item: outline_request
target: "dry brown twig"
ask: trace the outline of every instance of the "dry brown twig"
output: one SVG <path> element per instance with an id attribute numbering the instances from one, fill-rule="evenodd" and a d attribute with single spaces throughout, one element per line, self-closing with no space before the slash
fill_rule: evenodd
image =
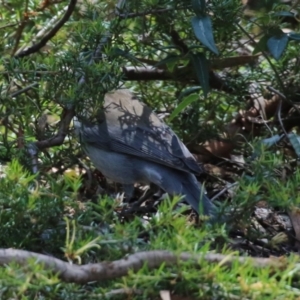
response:
<path id="1" fill-rule="evenodd" d="M 55 36 L 55 35 L 64 24 L 68 21 L 74 10 L 76 6 L 77 0 L 70 0 L 70 2 L 65 14 L 57 24 L 46 34 L 44 36 L 40 41 L 15 55 L 16 58 L 19 58 L 27 56 L 38 51 L 47 44 L 47 43 L 51 38 Z"/>
<path id="2" fill-rule="evenodd" d="M 249 262 L 256 268 L 264 268 L 269 267 L 272 271 L 285 268 L 287 261 L 283 258 L 254 258 L 210 253 L 194 255 L 188 253 L 174 254 L 168 251 L 161 250 L 157 250 L 132 254 L 122 259 L 114 261 L 83 265 L 75 265 L 50 256 L 22 250 L 8 249 L 0 249 L 0 266 L 4 266 L 12 262 L 19 264 L 23 266 L 27 264 L 28 259 L 35 259 L 46 268 L 51 270 L 58 275 L 64 281 L 84 284 L 93 281 L 100 281 L 118 278 L 127 275 L 129 271 L 139 271 L 146 263 L 149 269 L 154 269 L 160 267 L 163 262 L 168 267 L 183 261 L 190 261 L 201 266 L 202 261 L 213 263 L 218 263 L 221 265 L 230 267 L 233 263 L 237 261 L 242 264 Z"/>

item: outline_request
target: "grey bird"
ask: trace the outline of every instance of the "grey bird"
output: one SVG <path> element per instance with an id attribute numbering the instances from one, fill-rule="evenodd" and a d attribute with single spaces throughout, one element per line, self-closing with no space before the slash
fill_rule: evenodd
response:
<path id="1" fill-rule="evenodd" d="M 104 176 L 115 182 L 123 184 L 127 196 L 133 193 L 134 183 L 154 184 L 171 195 L 184 195 L 184 200 L 189 203 L 196 212 L 206 215 L 214 215 L 215 207 L 208 197 L 206 196 L 202 187 L 195 176 L 203 172 L 190 152 L 173 131 L 147 106 L 134 97 L 130 91 L 125 89 L 119 89 L 106 94 L 104 100 L 104 107 L 94 125 L 83 121 L 74 123 L 82 147 L 97 169 L 101 171 Z"/>

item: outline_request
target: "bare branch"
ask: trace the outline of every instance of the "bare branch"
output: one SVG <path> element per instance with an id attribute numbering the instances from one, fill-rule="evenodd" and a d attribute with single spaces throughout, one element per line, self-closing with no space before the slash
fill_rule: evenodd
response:
<path id="1" fill-rule="evenodd" d="M 121 288 L 121 289 L 112 290 L 109 292 L 105 293 L 103 298 L 106 299 L 110 298 L 111 297 L 118 296 L 122 296 L 128 298 L 133 298 L 127 296 L 138 295 L 142 295 L 143 293 L 143 291 L 141 290 L 125 288 Z"/>
<path id="2" fill-rule="evenodd" d="M 67 109 L 65 108 L 62 113 L 60 122 L 60 126 L 58 131 L 56 135 L 54 137 L 44 140 L 35 142 L 36 147 L 40 150 L 46 148 L 61 145 L 64 141 L 66 135 L 67 135 L 69 128 L 69 126 L 75 114 L 74 108 Z"/>
<path id="3" fill-rule="evenodd" d="M 161 69 L 152 68 L 136 67 L 123 67 L 123 71 L 124 75 L 125 75 L 124 80 L 133 81 L 138 80 L 136 81 L 161 80 L 171 80 L 173 75 L 169 72 Z"/>
<path id="4" fill-rule="evenodd" d="M 166 70 L 162 69 L 141 67 L 123 67 L 124 79 L 126 81 L 139 81 L 162 80 L 171 80 L 185 82 L 190 83 L 194 82 L 198 82 L 198 81 L 193 71 L 186 68 L 178 69 L 173 72 L 172 73 Z M 232 92 L 232 87 L 231 89 L 218 74 L 212 71 L 209 71 L 209 83 L 212 88 L 230 93 Z"/>
<path id="5" fill-rule="evenodd" d="M 34 87 L 38 85 L 38 83 L 36 82 L 34 83 L 33 83 L 28 86 L 26 86 L 26 87 L 19 90 L 11 94 L 10 97 L 15 97 L 21 94 L 26 92 Z"/>
<path id="6" fill-rule="evenodd" d="M 13 27 L 18 25 L 18 23 L 11 23 L 9 24 L 5 24 L 7 25 L 0 26 L 0 30 L 3 29 L 7 28 L 8 27 Z"/>
<path id="7" fill-rule="evenodd" d="M 65 14 L 59 22 L 54 26 L 52 30 L 47 33 L 39 42 L 34 45 L 15 55 L 15 57 L 19 58 L 24 57 L 36 52 L 46 45 L 46 44 L 58 31 L 68 20 L 72 14 L 75 8 L 77 1 L 78 0 L 70 0 L 70 3 L 67 10 Z"/>
<path id="8" fill-rule="evenodd" d="M 12 262 L 22 265 L 27 265 L 27 260 L 34 258 L 46 268 L 51 269 L 54 273 L 58 274 L 63 281 L 79 283 L 83 284 L 92 281 L 100 281 L 118 278 L 127 275 L 130 270 L 135 272 L 139 270 L 146 264 L 149 269 L 159 268 L 162 263 L 169 266 L 173 266 L 181 261 L 190 261 L 197 265 L 201 266 L 201 261 L 205 260 L 211 263 L 222 263 L 222 265 L 230 266 L 237 261 L 241 264 L 249 262 L 256 268 L 263 268 L 270 267 L 272 271 L 284 268 L 286 263 L 282 258 L 253 258 L 209 253 L 205 255 L 194 255 L 187 253 L 183 253 L 176 255 L 167 251 L 159 250 L 135 253 L 117 261 L 99 263 L 95 264 L 79 265 L 70 264 L 56 258 L 28 251 L 11 249 L 0 249 L 0 266 L 4 266 Z"/>

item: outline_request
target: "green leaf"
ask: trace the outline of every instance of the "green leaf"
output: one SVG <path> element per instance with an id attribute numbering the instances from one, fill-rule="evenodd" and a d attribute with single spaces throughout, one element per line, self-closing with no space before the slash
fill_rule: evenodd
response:
<path id="1" fill-rule="evenodd" d="M 279 11 L 281 12 L 277 12 L 273 15 L 277 16 L 284 17 L 295 17 L 295 14 L 291 12 L 287 11 Z"/>
<path id="2" fill-rule="evenodd" d="M 300 34 L 298 33 L 289 33 L 288 36 L 289 39 L 292 40 L 300 41 Z"/>
<path id="3" fill-rule="evenodd" d="M 212 27 L 211 20 L 209 16 L 196 16 L 191 19 L 193 31 L 196 37 L 201 43 L 214 53 L 218 55 L 219 53 L 214 41 Z"/>
<path id="4" fill-rule="evenodd" d="M 192 64 L 194 69 L 196 73 L 197 78 L 199 81 L 203 90 L 203 93 L 205 97 L 207 96 L 209 89 L 209 70 L 208 63 L 204 54 L 200 53 L 195 54 L 191 53 L 190 55 Z"/>
<path id="5" fill-rule="evenodd" d="M 197 91 L 201 90 L 201 87 L 199 86 L 192 86 L 194 87 L 190 87 L 185 90 L 180 94 L 178 98 L 179 100 L 179 101 L 191 94 L 194 93 L 199 92 Z"/>
<path id="6" fill-rule="evenodd" d="M 270 147 L 274 145 L 279 142 L 282 138 L 283 137 L 282 133 L 281 135 L 276 134 L 278 135 L 275 135 L 269 138 L 263 139 L 261 142 L 261 144 L 267 147 Z"/>
<path id="7" fill-rule="evenodd" d="M 292 132 L 288 134 L 288 136 L 289 140 L 295 151 L 298 157 L 300 157 L 300 136 L 297 135 Z"/>
<path id="8" fill-rule="evenodd" d="M 168 120 L 171 121 L 173 119 L 189 105 L 193 102 L 199 99 L 199 95 L 194 93 L 189 95 L 185 98 L 184 99 L 177 107 L 172 113 L 169 117 Z"/>
<path id="9" fill-rule="evenodd" d="M 287 46 L 289 40 L 287 34 L 286 34 L 282 32 L 282 33 L 283 34 L 270 37 L 267 42 L 268 49 L 272 56 L 277 60 L 278 60 L 284 51 Z"/>
<path id="10" fill-rule="evenodd" d="M 192 0 L 192 7 L 195 13 L 199 16 L 203 15 L 204 13 L 205 15 L 206 1 L 204 0 Z"/>

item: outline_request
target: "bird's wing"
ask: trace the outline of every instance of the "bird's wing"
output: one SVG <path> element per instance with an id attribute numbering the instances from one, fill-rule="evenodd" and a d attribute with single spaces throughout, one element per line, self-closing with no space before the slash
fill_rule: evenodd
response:
<path id="1" fill-rule="evenodd" d="M 106 94 L 105 99 L 105 111 L 104 109 L 106 127 L 110 138 L 109 144 L 112 151 L 133 155 L 139 157 L 177 169 L 198 174 L 203 172 L 192 155 L 186 147 L 172 130 L 172 129 L 159 119 L 155 113 L 148 107 L 138 100 L 127 90 L 118 90 L 111 93 Z M 98 144 L 99 147 L 103 146 Z"/>

